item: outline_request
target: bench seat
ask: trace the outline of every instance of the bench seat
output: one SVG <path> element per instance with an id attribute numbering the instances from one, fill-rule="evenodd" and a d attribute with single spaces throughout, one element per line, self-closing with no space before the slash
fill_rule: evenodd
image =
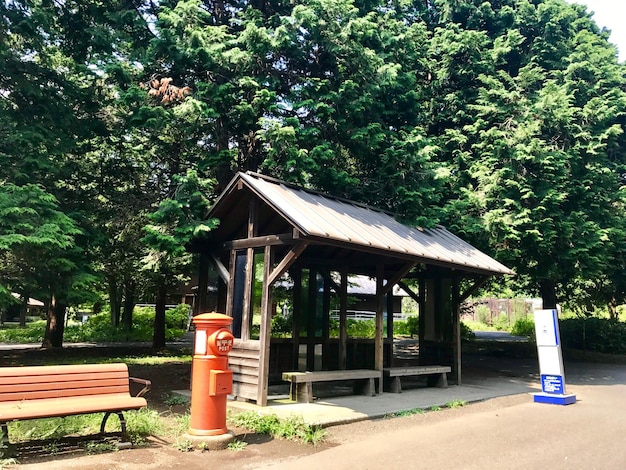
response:
<path id="1" fill-rule="evenodd" d="M 7 423 L 11 421 L 58 417 L 94 413 L 105 413 L 100 427 L 103 434 L 108 417 L 112 414 L 119 415 L 122 431 L 122 435 L 126 436 L 126 425 L 122 411 L 142 409 L 147 406 L 146 400 L 141 396 L 150 390 L 150 381 L 130 377 L 126 363 L 107 364 L 13 367 L 0 367 L 0 430 L 2 434 L 2 441 L 9 443 Z M 137 384 L 142 388 L 136 395 L 131 395 L 130 383 Z"/>
<path id="2" fill-rule="evenodd" d="M 366 369 L 358 369 L 354 370 L 348 370 L 293 372 L 282 372 L 282 379 L 290 383 L 290 399 L 302 403 L 313 403 L 312 383 L 316 382 L 354 380 L 354 394 L 374 396 L 376 392 L 375 383 L 376 379 L 381 380 L 382 376 L 381 371 Z"/>
<path id="3" fill-rule="evenodd" d="M 397 367 L 389 368 L 385 368 L 383 371 L 388 390 L 395 393 L 400 393 L 402 389 L 401 386 L 401 377 L 406 376 L 415 376 L 424 375 L 428 376 L 428 386 L 435 386 L 441 388 L 447 388 L 447 373 L 451 372 L 451 366 L 427 365 L 422 366 Z"/>

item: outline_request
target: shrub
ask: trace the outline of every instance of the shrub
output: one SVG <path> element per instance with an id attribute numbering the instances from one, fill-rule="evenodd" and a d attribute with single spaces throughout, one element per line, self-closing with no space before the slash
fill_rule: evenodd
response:
<path id="1" fill-rule="evenodd" d="M 460 331 L 461 341 L 471 341 L 475 340 L 476 335 L 475 334 L 464 322 L 460 322 Z"/>
<path id="2" fill-rule="evenodd" d="M 626 354 L 626 323 L 609 319 L 592 317 L 587 319 L 579 318 L 574 318 L 564 319 L 560 321 L 560 325 L 561 341 L 564 347 L 576 349 L 583 349 L 591 351 L 613 354 Z"/>
<path id="3" fill-rule="evenodd" d="M 272 337 L 291 337 L 292 331 L 292 315 L 285 317 L 281 314 L 277 314 L 272 317 L 271 326 L 271 333 Z"/>
<path id="4" fill-rule="evenodd" d="M 115 342 L 138 341 L 148 342 L 152 340 L 155 310 L 151 307 L 143 307 L 134 309 L 132 330 L 128 331 L 122 327 L 116 327 L 111 324 L 110 316 L 108 312 L 93 315 L 84 324 L 69 324 L 64 331 L 64 342 Z M 36 321 L 27 324 L 26 328 L 18 328 L 0 329 L 0 341 L 8 343 L 42 343 L 45 330 L 46 321 Z M 189 305 L 180 305 L 175 308 L 166 311 L 166 341 L 172 341 L 178 339 L 185 333 L 187 325 L 189 312 Z"/>
<path id="5" fill-rule="evenodd" d="M 526 336 L 532 338 L 535 336 L 535 329 L 534 320 L 532 316 L 527 316 L 516 320 L 511 330 L 511 334 L 517 336 Z"/>
<path id="6" fill-rule="evenodd" d="M 492 325 L 496 330 L 497 331 L 506 331 L 508 330 L 510 326 L 508 317 L 505 313 L 501 313 L 492 321 Z"/>

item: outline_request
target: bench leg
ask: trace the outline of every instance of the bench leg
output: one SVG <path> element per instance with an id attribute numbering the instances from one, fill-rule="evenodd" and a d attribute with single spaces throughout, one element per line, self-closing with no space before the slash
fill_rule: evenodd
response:
<path id="1" fill-rule="evenodd" d="M 375 396 L 376 392 L 375 387 L 375 379 L 371 378 L 367 379 L 355 380 L 353 388 L 355 394 L 358 394 L 370 396 Z"/>
<path id="2" fill-rule="evenodd" d="M 401 380 L 399 376 L 394 376 L 396 377 L 389 377 L 389 391 L 393 393 L 402 393 Z"/>
<path id="3" fill-rule="evenodd" d="M 447 388 L 448 386 L 446 372 L 439 374 L 433 374 L 428 376 L 427 383 L 429 387 Z"/>
<path id="4" fill-rule="evenodd" d="M 301 403 L 313 403 L 312 382 L 297 383 L 291 382 L 290 387 L 290 400 L 295 401 Z"/>
<path id="5" fill-rule="evenodd" d="M 4 458 L 8 457 L 13 453 L 13 449 L 10 443 L 9 438 L 8 427 L 6 422 L 0 423 L 0 462 Z"/>
<path id="6" fill-rule="evenodd" d="M 120 422 L 122 434 L 122 436 L 126 437 L 127 433 L 126 424 L 125 419 L 122 412 L 120 411 L 118 412 L 106 412 L 104 416 L 101 424 L 100 433 L 104 435 L 106 424 L 106 423 L 110 415 L 114 413 L 118 415 Z"/>

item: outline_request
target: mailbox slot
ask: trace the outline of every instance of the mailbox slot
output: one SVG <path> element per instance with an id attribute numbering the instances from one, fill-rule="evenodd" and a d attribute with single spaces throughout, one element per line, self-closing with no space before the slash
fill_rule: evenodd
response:
<path id="1" fill-rule="evenodd" d="M 209 385 L 209 396 L 224 395 L 232 394 L 233 374 L 232 370 L 210 370 Z"/>

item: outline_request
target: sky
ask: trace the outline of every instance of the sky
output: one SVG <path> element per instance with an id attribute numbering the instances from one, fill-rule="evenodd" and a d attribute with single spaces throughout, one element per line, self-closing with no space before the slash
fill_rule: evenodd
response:
<path id="1" fill-rule="evenodd" d="M 611 31 L 611 35 L 609 41 L 617 46 L 619 51 L 619 61 L 622 62 L 626 61 L 626 0 L 566 0 L 570 3 L 574 3 L 586 5 L 589 12 L 594 12 L 593 18 L 600 27 L 605 27 Z"/>

